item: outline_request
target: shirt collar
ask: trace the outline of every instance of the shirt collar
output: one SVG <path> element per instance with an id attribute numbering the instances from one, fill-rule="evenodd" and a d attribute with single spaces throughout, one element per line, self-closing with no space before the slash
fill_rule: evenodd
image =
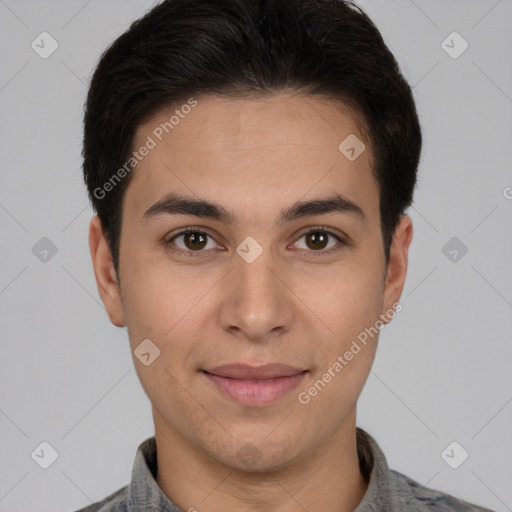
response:
<path id="1" fill-rule="evenodd" d="M 168 498 L 156 482 L 157 467 L 156 446 L 156 440 L 154 436 L 142 442 L 138 447 L 133 466 L 131 480 L 128 490 L 128 512 L 139 512 L 145 510 L 160 510 L 164 512 L 184 512 Z M 368 512 L 376 510 L 377 503 L 380 511 L 388 510 L 390 499 L 390 471 L 385 456 L 374 439 L 358 426 L 356 432 L 357 447 L 361 471 L 368 484 L 367 491 L 355 512 Z"/>
<path id="2" fill-rule="evenodd" d="M 367 433 L 358 427 L 356 429 L 357 446 L 361 470 L 368 484 L 367 490 L 362 500 L 354 512 L 368 512 L 378 510 L 382 512 L 391 510 L 391 504 L 393 500 L 390 482 L 390 470 L 385 456 L 375 440 Z"/>

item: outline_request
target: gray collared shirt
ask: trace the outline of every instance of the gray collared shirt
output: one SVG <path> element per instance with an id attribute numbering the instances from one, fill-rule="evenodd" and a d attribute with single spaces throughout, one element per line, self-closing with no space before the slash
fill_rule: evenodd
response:
<path id="1" fill-rule="evenodd" d="M 368 487 L 363 499 L 354 512 L 424 512 L 429 511 L 446 512 L 450 511 L 463 512 L 492 512 L 491 510 L 475 505 L 438 491 L 427 488 L 399 472 L 389 469 L 385 456 L 376 442 L 370 435 L 357 427 L 357 445 L 361 470 L 368 483 Z M 150 511 L 173 512 L 184 512 L 167 497 L 158 485 L 155 478 L 157 473 L 156 442 L 153 436 L 139 444 L 133 465 L 131 483 L 120 489 L 104 499 L 76 512 L 145 512 Z"/>

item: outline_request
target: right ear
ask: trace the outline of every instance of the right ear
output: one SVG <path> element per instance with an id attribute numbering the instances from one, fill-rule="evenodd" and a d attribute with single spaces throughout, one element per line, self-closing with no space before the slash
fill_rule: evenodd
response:
<path id="1" fill-rule="evenodd" d="M 123 310 L 119 284 L 117 278 L 109 245 L 103 231 L 100 218 L 96 215 L 91 220 L 89 232 L 89 242 L 90 250 L 98 291 L 109 316 L 110 320 L 115 326 L 122 327 L 125 325 L 124 311 Z"/>

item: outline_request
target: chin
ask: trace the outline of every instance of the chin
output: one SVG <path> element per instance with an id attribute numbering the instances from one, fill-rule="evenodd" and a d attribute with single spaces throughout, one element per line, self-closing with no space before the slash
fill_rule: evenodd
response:
<path id="1" fill-rule="evenodd" d="M 245 431 L 243 436 L 239 435 L 228 436 L 224 443 L 216 441 L 214 446 L 209 446 L 210 456 L 227 466 L 237 471 L 251 473 L 267 473 L 279 470 L 293 463 L 299 455 L 296 451 L 298 446 L 303 446 L 288 433 L 282 431 L 281 436 L 275 435 L 271 440 L 269 434 L 273 429 L 266 428 L 253 430 L 253 435 Z"/>

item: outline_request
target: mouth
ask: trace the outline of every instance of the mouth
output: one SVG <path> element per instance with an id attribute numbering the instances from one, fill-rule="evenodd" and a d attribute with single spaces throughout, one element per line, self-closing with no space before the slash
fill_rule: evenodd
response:
<path id="1" fill-rule="evenodd" d="M 224 396 L 247 406 L 259 406 L 268 404 L 287 394 L 299 384 L 308 371 L 287 365 L 276 363 L 270 363 L 262 366 L 256 367 L 245 364 L 237 364 L 225 365 L 202 371 L 208 379 L 212 383 L 221 391 Z"/>

